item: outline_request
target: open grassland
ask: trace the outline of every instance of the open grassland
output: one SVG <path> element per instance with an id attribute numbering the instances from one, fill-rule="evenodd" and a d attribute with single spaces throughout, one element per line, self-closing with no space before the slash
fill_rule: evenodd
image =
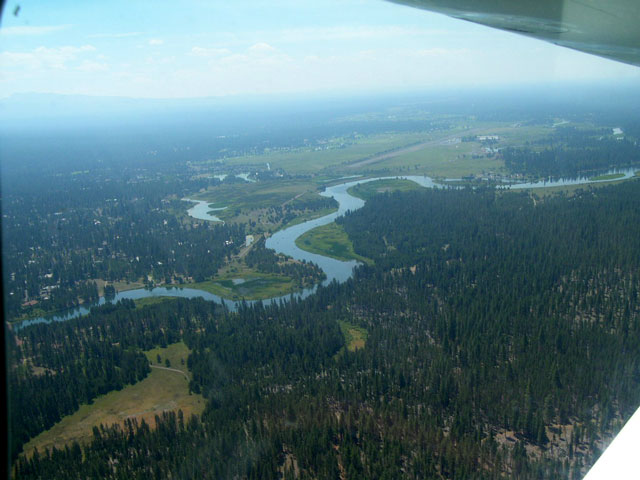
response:
<path id="1" fill-rule="evenodd" d="M 287 228 L 307 221 L 325 216 L 335 212 L 339 209 L 337 208 L 330 208 L 307 212 L 302 214 L 286 224 L 282 226 L 279 230 Z"/>
<path id="2" fill-rule="evenodd" d="M 214 279 L 186 285 L 190 288 L 203 290 L 228 299 L 239 300 L 237 299 L 257 300 L 286 295 L 300 288 L 291 278 L 287 276 L 258 272 L 239 262 L 235 262 L 222 269 Z"/>
<path id="3" fill-rule="evenodd" d="M 376 154 L 427 140 L 432 137 L 429 132 L 410 132 L 408 133 L 387 133 L 331 139 L 324 145 L 317 145 L 285 151 L 272 151 L 257 155 L 236 157 L 224 159 L 224 163 L 231 166 L 240 165 L 258 165 L 262 166 L 268 162 L 272 169 L 281 168 L 290 174 L 305 173 L 316 173 L 327 168 L 336 168 Z"/>
<path id="4" fill-rule="evenodd" d="M 96 283 L 98 288 L 98 292 L 100 296 L 104 296 L 104 287 L 108 284 L 113 285 L 117 292 L 119 292 L 136 289 L 144 287 L 144 283 L 139 281 L 129 282 L 124 281 L 108 282 L 102 279 L 93 279 Z"/>
<path id="5" fill-rule="evenodd" d="M 545 137 L 554 133 L 555 129 L 549 125 L 525 125 L 516 124 L 512 125 L 503 125 L 494 129 L 494 131 L 487 134 L 495 134 L 500 136 L 498 146 L 520 146 L 532 140 Z"/>
<path id="6" fill-rule="evenodd" d="M 190 287 L 206 291 L 225 298 L 235 300 L 241 299 L 252 300 L 257 300 L 286 295 L 296 290 L 296 287 L 291 279 L 288 277 L 269 274 L 256 273 L 246 277 L 235 277 L 244 279 L 244 283 L 238 284 L 234 284 L 232 278 L 226 278 L 206 281 L 190 285 Z"/>
<path id="7" fill-rule="evenodd" d="M 457 144 L 432 146 L 418 151 L 402 154 L 368 166 L 370 172 L 386 172 L 410 174 L 424 174 L 434 177 L 455 178 L 487 172 L 504 172 L 504 161 L 495 157 L 478 156 L 481 150 L 472 142 L 465 142 Z"/>
<path id="8" fill-rule="evenodd" d="M 268 151 L 259 155 L 228 158 L 223 161 L 229 166 L 270 164 L 272 169 L 281 168 L 292 174 L 312 174 L 305 178 L 286 178 L 255 182 L 222 184 L 192 197 L 209 201 L 213 208 L 228 207 L 215 214 L 226 222 L 241 222 L 251 225 L 252 233 L 273 232 L 284 226 L 272 209 L 295 203 L 298 198 L 316 198 L 324 186 L 349 176 L 364 175 L 423 174 L 438 178 L 456 178 L 486 173 L 507 174 L 502 158 L 487 149 L 520 146 L 553 133 L 553 127 L 540 125 L 528 126 L 498 122 L 478 121 L 472 118 L 452 118 L 451 129 L 403 133 L 385 133 L 328 140 L 325 144 L 290 150 Z M 328 208 L 320 212 L 296 212 L 297 219 L 285 221 L 288 225 L 328 213 Z M 480 135 L 498 135 L 498 142 L 481 142 L 476 138 Z"/>
<path id="9" fill-rule="evenodd" d="M 152 367 L 157 366 L 166 367 L 165 359 L 170 361 L 170 368 L 180 370 L 190 379 L 191 375 L 186 366 L 187 358 L 190 352 L 188 348 L 184 342 L 177 342 L 179 343 L 172 344 L 165 348 L 159 347 L 144 352 Z M 158 362 L 158 355 L 162 359 Z"/>
<path id="10" fill-rule="evenodd" d="M 280 179 L 251 183 L 245 183 L 225 184 L 213 187 L 207 191 L 196 195 L 199 199 L 209 201 L 212 208 L 227 207 L 223 210 L 216 211 L 215 215 L 225 222 L 248 224 L 251 233 L 273 232 L 284 227 L 283 222 L 289 225 L 328 214 L 337 209 L 337 205 L 333 208 L 318 208 L 329 204 L 326 198 L 320 196 L 318 192 L 323 190 L 322 183 L 332 178 L 324 176 L 320 179 Z"/>
<path id="11" fill-rule="evenodd" d="M 267 181 L 250 183 L 251 182 L 224 184 L 214 187 L 206 192 L 195 195 L 195 199 L 209 201 L 212 208 L 228 207 L 224 210 L 216 212 L 217 216 L 226 220 L 236 215 L 241 210 L 252 210 L 258 208 L 267 208 L 275 206 L 280 206 L 300 195 L 307 193 L 314 193 L 318 188 L 317 183 L 304 179 L 279 179 Z"/>
<path id="12" fill-rule="evenodd" d="M 338 358 L 344 353 L 345 347 L 349 352 L 353 352 L 359 349 L 364 348 L 367 340 L 368 332 L 363 328 L 342 320 L 338 321 L 343 336 L 345 340 L 345 346 L 337 352 L 334 358 Z"/>
<path id="13" fill-rule="evenodd" d="M 530 141 L 546 136 L 554 130 L 548 126 L 523 126 L 519 124 L 509 124 L 494 122 L 478 122 L 470 119 L 464 126 L 460 125 L 447 131 L 432 135 L 431 139 L 419 144 L 403 148 L 354 163 L 348 167 L 355 171 L 365 172 L 369 174 L 382 173 L 408 173 L 413 172 L 436 177 L 447 177 L 452 178 L 489 172 L 496 173 L 506 173 L 503 161 L 495 156 L 489 156 L 486 147 L 501 148 L 512 146 L 521 146 Z M 500 138 L 496 143 L 489 145 L 478 140 L 462 141 L 464 138 L 475 137 L 484 135 L 496 135 Z"/>
<path id="14" fill-rule="evenodd" d="M 201 395 L 189 394 L 188 382 L 184 375 L 190 376 L 185 365 L 189 351 L 185 344 L 181 342 L 162 348 L 157 348 L 145 354 L 157 365 L 157 355 L 161 355 L 163 368 L 165 358 L 170 359 L 171 368 L 182 372 L 158 368 L 152 368 L 147 378 L 135 384 L 99 397 L 90 405 L 82 405 L 78 411 L 65 417 L 50 429 L 40 434 L 25 445 L 24 451 L 29 456 L 36 447 L 41 452 L 54 446 L 60 448 L 75 441 L 82 443 L 91 440 L 93 427 L 102 424 L 122 423 L 126 418 L 144 419 L 150 426 L 155 426 L 155 415 L 159 415 L 164 411 L 181 409 L 187 419 L 191 414 L 201 414 L 205 405 L 205 400 Z"/>
<path id="15" fill-rule="evenodd" d="M 174 300 L 177 298 L 175 297 L 164 297 L 161 296 L 157 297 L 149 297 L 137 299 L 133 300 L 137 308 L 142 308 L 147 306 Z"/>
<path id="16" fill-rule="evenodd" d="M 348 189 L 349 194 L 360 198 L 364 200 L 367 200 L 375 195 L 388 192 L 393 192 L 397 191 L 404 192 L 423 188 L 411 180 L 395 179 L 385 179 L 372 182 L 356 185 Z"/>
<path id="17" fill-rule="evenodd" d="M 590 178 L 590 180 L 594 181 L 615 180 L 620 179 L 624 177 L 624 173 L 613 173 L 611 174 L 605 174 Z"/>
<path id="18" fill-rule="evenodd" d="M 236 157 L 224 161 L 230 165 L 243 164 L 269 165 L 282 168 L 289 173 L 317 173 L 322 171 L 339 172 L 350 174 L 368 172 L 391 171 L 398 172 L 412 169 L 420 173 L 445 176 L 451 174 L 451 166 L 446 164 L 465 155 L 482 154 L 482 145 L 478 142 L 459 142 L 462 136 L 476 134 L 494 134 L 510 132 L 509 143 L 520 143 L 520 138 L 528 138 L 532 135 L 539 135 L 538 128 L 534 133 L 529 129 L 490 122 L 478 122 L 474 128 L 455 126 L 451 130 L 442 131 L 406 133 L 387 133 L 362 137 L 343 147 L 320 150 L 311 147 L 284 152 L 269 152 L 259 155 Z M 467 162 L 453 170 L 453 174 L 465 175 L 482 172 L 485 166 Z M 486 166 L 494 170 L 503 166 L 502 161 Z M 523 130 L 516 135 L 510 131 L 518 129 Z"/>
<path id="19" fill-rule="evenodd" d="M 281 168 L 290 174 L 356 174 L 405 173 L 412 172 L 441 177 L 459 177 L 487 172 L 504 173 L 504 164 L 500 159 L 486 156 L 486 147 L 499 148 L 514 146 L 535 145 L 535 141 L 553 134 L 556 129 L 550 125 L 531 125 L 510 122 L 480 121 L 473 117 L 467 117 L 438 115 L 434 117 L 421 114 L 425 122 L 425 130 L 415 132 L 388 132 L 365 135 L 354 134 L 349 136 L 330 138 L 320 143 L 299 148 L 286 148 L 274 150 L 266 150 L 260 154 L 241 156 L 223 159 L 224 164 L 231 167 L 246 166 L 263 168 L 268 162 L 272 169 Z M 461 141 L 483 135 L 495 135 L 499 137 L 496 143 L 484 143 L 477 139 L 470 141 Z M 449 128 L 429 130 L 432 121 L 449 123 Z"/>
<path id="20" fill-rule="evenodd" d="M 327 256 L 341 261 L 356 260 L 361 262 L 370 264 L 373 260 L 360 256 L 354 252 L 352 243 L 342 226 L 333 222 L 327 225 L 315 228 L 301 235 L 295 242 L 298 247 L 309 252 Z"/>
<path id="21" fill-rule="evenodd" d="M 368 334 L 366 329 L 354 325 L 348 322 L 340 320 L 339 323 L 348 350 L 352 352 L 364 347 L 365 345 Z"/>

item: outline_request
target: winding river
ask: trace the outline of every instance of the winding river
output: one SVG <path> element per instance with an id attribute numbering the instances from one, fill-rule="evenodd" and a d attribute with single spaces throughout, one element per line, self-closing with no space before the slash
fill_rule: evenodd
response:
<path id="1" fill-rule="evenodd" d="M 187 210 L 187 214 L 192 217 L 197 219 L 215 221 L 225 223 L 218 217 L 210 214 L 209 212 L 216 211 L 220 211 L 225 209 L 228 207 L 212 208 L 209 207 L 210 202 L 207 201 L 195 200 L 187 198 L 182 198 L 183 201 L 195 202 L 197 204 L 191 208 Z"/>
<path id="2" fill-rule="evenodd" d="M 325 285 L 333 281 L 344 282 L 353 274 L 353 269 L 359 264 L 356 260 L 342 261 L 305 251 L 296 246 L 295 241 L 302 234 L 314 228 L 328 224 L 349 211 L 354 211 L 365 205 L 364 201 L 347 193 L 348 189 L 356 185 L 384 179 L 403 179 L 412 181 L 426 188 L 444 188 L 445 186 L 435 182 L 428 176 L 389 176 L 355 180 L 328 187 L 321 193 L 322 196 L 335 198 L 339 205 L 338 211 L 328 215 L 289 227 L 276 233 L 267 239 L 266 247 L 290 256 L 298 260 L 316 263 L 325 273 L 327 277 L 323 283 Z M 113 302 L 123 299 L 138 299 L 152 297 L 163 297 L 202 298 L 224 304 L 230 310 L 236 310 L 241 302 L 229 300 L 205 291 L 179 287 L 156 287 L 152 289 L 137 289 L 120 292 L 115 295 Z M 511 189 L 538 188 L 604 182 L 612 180 L 592 180 L 587 177 L 564 179 L 505 185 L 500 188 Z M 12 324 L 16 329 L 36 323 L 67 320 L 89 313 L 91 306 L 82 306 L 53 315 L 26 320 Z M 187 211 L 190 216 L 201 220 L 222 221 L 208 212 L 226 208 L 209 209 L 209 202 L 184 198 L 185 201 L 196 202 L 196 205 Z M 287 295 L 263 300 L 261 301 L 266 304 L 288 300 L 292 297 L 297 298 L 304 298 L 315 292 L 317 286 Z M 625 175 L 619 179 L 629 178 L 635 175 L 635 168 L 610 170 L 604 174 L 619 173 Z M 106 303 L 102 296 L 97 305 Z"/>
<path id="3" fill-rule="evenodd" d="M 615 174 L 623 175 L 618 178 L 610 179 L 593 180 L 594 177 L 584 177 L 586 176 L 567 178 L 561 178 L 541 180 L 536 182 L 511 184 L 502 188 L 515 189 L 548 188 L 552 187 L 601 183 L 616 181 L 627 179 L 634 177 L 639 168 L 616 169 L 612 169 L 602 174 L 603 176 Z"/>

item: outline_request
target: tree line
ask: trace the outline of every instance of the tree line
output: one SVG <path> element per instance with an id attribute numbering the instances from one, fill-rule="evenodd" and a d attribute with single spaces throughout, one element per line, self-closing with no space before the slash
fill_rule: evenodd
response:
<path id="1" fill-rule="evenodd" d="M 624 137 L 618 138 L 614 137 L 610 128 L 590 129 L 580 129 L 572 127 L 558 127 L 554 133 L 543 139 L 529 143 L 521 147 L 508 147 L 500 150 L 505 166 L 513 172 L 540 177 L 576 176 L 581 174 L 614 168 L 627 167 L 640 164 L 640 147 L 635 140 Z"/>
<path id="2" fill-rule="evenodd" d="M 169 195 L 179 192 L 183 194 L 207 182 L 173 178 L 169 181 L 93 177 L 58 179 L 49 183 L 48 188 L 32 189 L 14 187 L 5 204 L 3 223 L 6 234 L 3 242 L 4 284 L 7 292 L 6 306 L 9 319 L 36 310 L 48 312 L 76 306 L 81 298 L 86 302 L 94 301 L 97 296 L 93 279 L 130 282 L 151 278 L 153 283 L 179 283 L 187 278 L 202 281 L 216 273 L 226 260 L 244 245 L 245 233 L 243 225 L 221 225 L 186 218 L 187 203 Z"/>
<path id="3" fill-rule="evenodd" d="M 29 327 L 14 333 L 20 339 L 15 365 L 23 358 L 43 358 L 49 347 L 33 350 L 32 345 L 57 345 L 70 336 L 92 336 L 134 351 L 183 340 L 191 351 L 186 364 L 192 373 L 191 390 L 203 394 L 208 402 L 201 417 L 183 418 L 179 412 L 158 417 L 156 429 L 130 421 L 123 426 L 96 426 L 92 442 L 17 458 L 15 478 L 62 478 L 70 472 L 80 478 L 194 478 L 419 478 L 488 479 L 581 478 L 611 437 L 636 408 L 640 392 L 640 306 L 639 301 L 640 183 L 633 181 L 616 186 L 578 191 L 571 198 L 563 195 L 533 202 L 528 194 L 485 189 L 440 191 L 426 190 L 375 196 L 361 209 L 340 219 L 358 254 L 374 259 L 374 265 L 360 267 L 350 281 L 321 288 L 311 297 L 270 306 L 244 305 L 235 313 L 199 299 L 181 299 L 136 309 L 128 302 L 96 308 L 89 316 L 64 323 Z M 363 327 L 368 333 L 365 347 L 352 352 L 345 348 L 339 320 Z M 82 356 L 83 347 L 68 353 Z"/>

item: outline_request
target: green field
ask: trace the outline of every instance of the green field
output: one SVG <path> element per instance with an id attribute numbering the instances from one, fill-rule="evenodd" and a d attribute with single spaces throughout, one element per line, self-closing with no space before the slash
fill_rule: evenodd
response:
<path id="1" fill-rule="evenodd" d="M 361 256 L 355 253 L 351 242 L 342 226 L 333 222 L 327 225 L 315 228 L 301 235 L 295 242 L 298 247 L 309 252 L 327 256 L 333 258 L 344 261 L 353 260 L 357 260 L 361 262 L 371 264 L 372 260 Z"/>
<path id="2" fill-rule="evenodd" d="M 240 299 L 253 300 L 265 299 L 278 296 L 286 295 L 294 291 L 299 289 L 292 279 L 286 276 L 258 272 L 245 267 L 234 267 L 223 274 L 215 277 L 215 279 L 191 284 L 187 287 L 206 291 L 225 298 L 236 300 Z M 244 280 L 243 283 L 234 284 L 234 280 Z"/>
<path id="3" fill-rule="evenodd" d="M 437 176 L 467 175 L 487 171 L 498 171 L 504 168 L 503 162 L 495 159 L 479 158 L 473 160 L 472 155 L 481 153 L 479 144 L 475 142 L 448 144 L 447 140 L 456 134 L 463 135 L 468 132 L 461 129 L 455 129 L 445 132 L 389 133 L 365 137 L 344 148 L 315 151 L 311 149 L 302 149 L 291 152 L 271 152 L 260 155 L 234 158 L 225 160 L 229 165 L 242 164 L 255 164 L 262 165 L 267 162 L 283 169 L 289 173 L 317 173 L 324 170 L 335 173 L 342 172 L 346 174 L 369 173 L 403 173 L 412 172 Z M 403 153 L 403 149 L 421 145 L 417 151 Z M 390 159 L 376 160 L 377 155 L 390 155 Z M 490 132 L 495 131 L 487 126 Z"/>
<path id="4" fill-rule="evenodd" d="M 326 141 L 324 145 L 279 151 L 272 151 L 257 155 L 236 157 L 224 159 L 224 163 L 231 166 L 242 165 L 257 165 L 262 166 L 269 162 L 272 168 L 282 168 L 289 174 L 306 173 L 317 173 L 325 169 L 338 169 L 347 164 L 387 151 L 430 139 L 433 135 L 428 132 L 413 132 L 409 133 L 385 133 L 365 136 L 359 135 L 333 138 Z"/>
<path id="5" fill-rule="evenodd" d="M 462 142 L 462 137 L 482 135 L 498 135 L 500 139 L 494 147 L 519 146 L 528 141 L 545 136 L 553 131 L 549 126 L 526 126 L 507 124 L 500 122 L 481 122 L 471 119 L 456 119 L 450 129 L 434 133 L 417 149 L 413 148 L 402 149 L 389 158 L 368 160 L 351 165 L 353 171 L 371 174 L 408 174 L 412 173 L 428 175 L 434 177 L 455 178 L 463 176 L 487 173 L 505 173 L 504 162 L 495 156 L 491 157 L 484 151 L 484 146 L 481 141 Z"/>
<path id="6" fill-rule="evenodd" d="M 365 200 L 367 200 L 375 195 L 382 193 L 398 191 L 404 192 L 424 188 L 410 180 L 398 179 L 385 179 L 356 185 L 346 190 L 349 194 Z"/>
<path id="7" fill-rule="evenodd" d="M 497 147 L 519 146 L 528 141 L 546 136 L 554 131 L 550 126 L 526 126 L 509 124 L 502 122 L 482 122 L 469 118 L 453 118 L 449 129 L 432 131 L 396 133 L 392 132 L 327 140 L 326 145 L 293 149 L 270 151 L 257 155 L 228 158 L 223 162 L 230 166 L 246 165 L 249 169 L 252 164 L 261 167 L 268 162 L 273 167 L 282 168 L 288 173 L 297 174 L 301 173 L 312 174 L 323 172 L 351 174 L 365 173 L 370 174 L 394 174 L 411 172 L 443 177 L 456 177 L 487 172 L 499 173 L 504 171 L 503 161 L 495 157 L 486 157 L 481 141 L 462 142 L 461 137 L 487 134 L 500 136 Z"/>
<path id="8" fill-rule="evenodd" d="M 113 285 L 116 291 L 117 292 L 121 292 L 140 288 L 144 288 L 145 284 L 139 281 L 131 282 L 124 281 L 108 282 L 102 279 L 94 279 L 91 281 L 95 281 L 98 287 L 98 291 L 100 296 L 104 296 L 104 286 L 107 284 Z"/>
<path id="9" fill-rule="evenodd" d="M 248 182 L 218 185 L 204 193 L 197 194 L 194 199 L 209 201 L 212 208 L 228 207 L 224 210 L 216 212 L 216 216 L 228 220 L 243 210 L 247 211 L 262 208 L 268 208 L 274 206 L 279 206 L 299 195 L 317 192 L 318 184 L 310 180 L 301 179 L 280 179 L 252 183 Z"/>
<path id="10" fill-rule="evenodd" d="M 282 224 L 281 207 L 288 206 L 297 218 L 286 221 L 290 226 L 295 221 L 304 221 L 331 213 L 336 208 L 324 208 L 317 210 L 307 210 L 305 206 L 306 202 L 319 199 L 326 200 L 317 193 L 322 190 L 324 182 L 329 181 L 332 177 L 323 176 L 315 179 L 279 179 L 260 182 L 225 184 L 212 187 L 206 192 L 193 195 L 196 199 L 209 201 L 212 208 L 227 207 L 223 210 L 216 211 L 215 215 L 225 222 L 249 224 L 251 233 L 273 232 L 284 227 Z"/>
<path id="11" fill-rule="evenodd" d="M 84 404 L 74 413 L 65 417 L 50 429 L 40 434 L 25 445 L 24 450 L 27 455 L 31 454 L 36 447 L 41 452 L 54 446 L 59 448 L 74 441 L 82 443 L 91 440 L 93 426 L 121 423 L 127 418 L 143 419 L 152 426 L 155 424 L 155 415 L 159 415 L 164 411 L 181 409 L 186 419 L 192 414 L 201 414 L 205 405 L 205 400 L 201 395 L 189 394 L 188 382 L 184 374 L 190 376 L 185 364 L 189 351 L 185 344 L 181 342 L 162 348 L 158 348 L 144 353 L 157 366 L 157 354 L 161 355 L 164 368 L 164 358 L 169 358 L 173 369 L 181 370 L 183 373 L 157 368 L 152 368 L 147 378 L 135 384 L 99 397 L 90 405 Z"/>
<path id="12" fill-rule="evenodd" d="M 473 158 L 473 153 L 477 148 L 473 142 L 454 145 L 439 145 L 400 155 L 369 166 L 371 172 L 381 172 L 425 174 L 434 177 L 457 178 L 463 176 L 488 172 L 498 173 L 504 171 L 504 162 L 496 158 L 489 158 L 485 157 Z"/>
<path id="13" fill-rule="evenodd" d="M 490 171 L 495 172 L 502 171 L 504 167 L 502 160 L 484 157 L 480 141 L 461 142 L 460 137 L 476 135 L 500 135 L 499 146 L 521 145 L 528 141 L 545 136 L 553 132 L 553 127 L 542 125 L 527 126 L 502 122 L 479 121 L 470 117 L 431 116 L 422 114 L 421 118 L 427 121 L 446 121 L 450 128 L 416 132 L 390 132 L 367 135 L 355 135 L 328 139 L 320 145 L 292 149 L 266 150 L 261 154 L 235 157 L 224 159 L 224 164 L 231 166 L 255 166 L 261 168 L 268 162 L 272 168 L 281 168 L 290 174 L 313 174 L 321 172 L 368 173 L 380 172 L 397 173 L 410 171 L 435 176 L 462 176 Z M 417 151 L 403 152 L 403 150 L 417 146 Z M 376 159 L 377 156 L 391 154 L 390 158 Z"/>
<path id="14" fill-rule="evenodd" d="M 238 222 L 250 224 L 252 233 L 273 232 L 284 227 L 274 216 L 271 208 L 295 203 L 297 198 L 316 198 L 323 187 L 347 176 L 356 175 L 380 176 L 421 174 L 443 179 L 490 173 L 507 174 L 502 158 L 485 150 L 488 146 L 477 140 L 461 141 L 466 137 L 481 135 L 496 135 L 500 138 L 494 147 L 519 146 L 550 134 L 554 130 L 549 126 L 525 126 L 500 122 L 477 121 L 473 118 L 437 116 L 428 120 L 451 122 L 449 128 L 430 131 L 374 134 L 331 138 L 318 145 L 293 149 L 266 150 L 261 154 L 223 159 L 223 163 L 236 169 L 240 166 L 263 168 L 268 162 L 272 169 L 282 168 L 289 174 L 307 174 L 307 177 L 285 178 L 249 183 L 222 184 L 192 197 L 209 201 L 213 208 L 228 207 L 215 213 L 225 222 Z M 329 213 L 327 209 L 317 212 L 298 212 L 301 217 L 286 221 L 289 225 Z"/>
<path id="15" fill-rule="evenodd" d="M 134 302 L 137 308 L 142 308 L 146 306 L 153 305 L 164 302 L 174 300 L 177 298 L 175 297 L 147 297 L 145 298 L 135 299 Z"/>
<path id="16" fill-rule="evenodd" d="M 614 173 L 610 174 L 600 175 L 598 176 L 589 178 L 589 180 L 594 181 L 615 180 L 623 178 L 625 175 L 622 173 Z"/>
<path id="17" fill-rule="evenodd" d="M 356 326 L 350 323 L 342 320 L 338 322 L 340 326 L 343 336 L 344 336 L 347 349 L 352 352 L 364 347 L 365 345 L 368 334 L 364 328 Z"/>
<path id="18" fill-rule="evenodd" d="M 280 229 L 285 229 L 291 226 L 293 226 L 307 221 L 325 216 L 335 212 L 339 209 L 337 208 L 333 208 L 329 209 L 323 209 L 311 212 L 306 213 L 299 216 L 294 219 L 281 227 Z"/>
<path id="19" fill-rule="evenodd" d="M 187 346 L 183 342 L 179 342 L 164 348 L 158 347 L 144 352 L 149 361 L 152 366 L 159 366 L 166 367 L 165 360 L 169 359 L 171 368 L 183 371 L 190 380 L 191 374 L 186 367 L 186 361 L 190 352 Z M 161 356 L 161 360 L 158 364 L 157 358 L 159 354 Z"/>

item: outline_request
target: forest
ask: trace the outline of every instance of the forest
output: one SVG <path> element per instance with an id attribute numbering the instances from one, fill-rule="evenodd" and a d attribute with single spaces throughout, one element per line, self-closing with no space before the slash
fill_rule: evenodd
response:
<path id="1" fill-rule="evenodd" d="M 167 302 L 137 308 L 128 301 L 93 309 L 91 315 L 66 322 L 35 325 L 9 332 L 14 438 L 14 478 L 371 478 L 496 479 L 581 478 L 636 406 L 640 393 L 640 304 L 639 300 L 640 182 L 631 181 L 618 185 L 535 199 L 531 195 L 487 189 L 427 190 L 380 194 L 369 199 L 366 206 L 339 219 L 358 254 L 375 260 L 372 265 L 362 265 L 348 282 L 320 287 L 314 296 L 271 306 L 247 305 L 234 312 L 198 299 Z M 202 416 L 185 418 L 180 410 L 157 417 L 155 429 L 131 419 L 123 425 L 96 425 L 90 444 L 74 444 L 28 456 L 18 454 L 23 443 L 78 405 L 55 398 L 89 401 L 100 392 L 137 381 L 146 374 L 140 350 L 184 340 L 191 351 L 187 365 L 192 374 L 190 389 L 204 395 L 208 403 Z M 355 351 L 346 350 L 340 320 L 367 330 L 366 346 Z M 79 371 L 92 373 L 78 376 L 76 382 L 67 382 L 67 376 Z M 129 360 L 130 370 L 122 369 L 125 355 Z"/>
<path id="2" fill-rule="evenodd" d="M 517 147 L 507 147 L 500 152 L 507 168 L 514 172 L 528 175 L 548 177 L 573 176 L 615 167 L 628 167 L 640 164 L 640 147 L 635 140 L 628 139 L 623 136 L 615 137 L 611 134 L 611 129 L 606 128 L 592 129 L 580 129 L 573 127 L 558 127 L 553 134 L 538 140 L 527 142 L 525 146 Z"/>
<path id="3" fill-rule="evenodd" d="M 294 261 L 281 254 L 276 254 L 273 250 L 265 248 L 265 241 L 262 237 L 245 257 L 245 261 L 248 267 L 257 269 L 256 271 L 264 273 L 275 273 L 297 279 L 302 286 L 310 287 L 326 279 L 326 274 L 316 265 L 312 263 Z"/>
<path id="4" fill-rule="evenodd" d="M 185 204 L 176 198 L 176 192 L 185 195 L 194 188 L 219 181 L 214 179 L 196 181 L 178 178 L 168 181 L 112 173 L 103 175 L 78 175 L 47 182 L 45 178 L 37 177 L 26 183 L 17 182 L 8 189 L 8 201 L 3 204 L 3 240 L 4 284 L 7 291 L 6 307 L 9 318 L 14 318 L 34 307 L 44 312 L 60 310 L 77 305 L 79 296 L 90 303 L 99 297 L 94 280 L 133 282 L 150 278 L 156 283 L 179 283 L 190 277 L 199 282 L 217 272 L 227 257 L 237 252 L 244 243 L 245 233 L 243 225 L 214 225 L 207 222 L 184 221 L 176 216 L 175 211 L 186 211 Z M 31 302 L 33 307 L 23 308 Z"/>
<path id="5" fill-rule="evenodd" d="M 50 125 L 39 132 L 5 122 L 12 133 L 2 138 L 3 280 L 7 318 L 12 321 L 43 316 L 83 304 L 88 306 L 117 283 L 117 290 L 167 284 L 172 285 L 210 280 L 243 247 L 245 235 L 276 231 L 296 221 L 325 213 L 337 206 L 334 200 L 316 195 L 323 186 L 343 177 L 374 172 L 369 168 L 354 170 L 352 165 L 384 151 L 392 151 L 421 137 L 460 135 L 461 144 L 473 143 L 479 136 L 468 134 L 472 129 L 490 130 L 497 123 L 516 122 L 511 132 L 516 139 L 483 140 L 476 147 L 493 147 L 490 154 L 501 174 L 537 177 L 589 174 L 608 169 L 640 164 L 640 130 L 634 102 L 624 95 L 601 106 L 597 101 L 589 108 L 565 98 L 559 103 L 514 93 L 494 92 L 486 96 L 469 93 L 445 100 L 407 96 L 350 101 L 312 102 L 301 115 L 295 104 L 264 106 L 249 116 L 229 110 L 222 117 L 205 107 L 190 110 L 191 124 L 174 124 L 178 114 L 154 121 L 135 115 L 128 127 L 107 122 L 103 125 Z M 274 185 L 270 192 L 251 197 L 250 205 L 232 205 L 221 216 L 225 225 L 196 221 L 185 214 L 188 204 L 180 199 L 214 197 L 223 189 L 234 191 L 236 197 L 245 197 L 240 172 L 251 176 L 252 185 Z M 421 173 L 422 157 L 375 170 L 378 174 Z M 302 196 L 278 190 L 284 181 L 308 182 L 309 190 Z M 290 263 L 286 267 L 297 285 L 309 281 L 313 277 Z M 333 157 L 311 161 L 313 154 L 335 149 Z M 271 162 L 282 153 L 286 169 Z M 624 135 L 613 135 L 611 127 L 620 125 Z M 524 128 L 541 127 L 535 134 Z M 429 158 L 432 152 L 426 149 L 422 158 Z M 209 130 L 215 127 L 219 135 L 211 135 Z M 241 219 L 225 218 L 242 213 Z M 65 104 L 74 98 L 58 99 Z M 558 118 L 568 119 L 556 126 Z"/>

